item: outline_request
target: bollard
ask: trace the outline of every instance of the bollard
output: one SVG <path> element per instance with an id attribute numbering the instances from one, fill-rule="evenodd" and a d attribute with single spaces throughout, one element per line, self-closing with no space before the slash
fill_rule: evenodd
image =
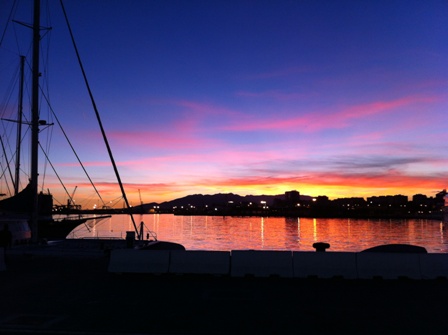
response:
<path id="1" fill-rule="evenodd" d="M 317 249 L 316 250 L 316 252 L 325 252 L 327 248 L 330 248 L 330 244 L 329 243 L 321 242 L 317 242 L 313 244 L 313 248 Z"/>

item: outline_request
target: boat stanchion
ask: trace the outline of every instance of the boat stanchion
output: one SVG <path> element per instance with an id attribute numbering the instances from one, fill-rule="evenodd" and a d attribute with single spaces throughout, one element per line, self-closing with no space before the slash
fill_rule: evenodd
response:
<path id="1" fill-rule="evenodd" d="M 140 229 L 139 236 L 138 236 L 140 241 L 143 240 L 144 228 L 144 223 L 142 220 L 140 224 Z"/>
<path id="2" fill-rule="evenodd" d="M 129 250 L 130 249 L 134 247 L 135 235 L 135 231 L 126 231 L 126 246 Z"/>

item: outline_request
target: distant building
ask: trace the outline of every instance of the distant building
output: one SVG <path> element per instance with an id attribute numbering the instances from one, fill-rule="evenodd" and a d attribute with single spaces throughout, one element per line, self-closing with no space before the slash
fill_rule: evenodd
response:
<path id="1" fill-rule="evenodd" d="M 294 208 L 298 206 L 299 203 L 300 205 L 300 194 L 298 191 L 294 190 L 286 192 L 285 193 L 284 198 L 284 202 L 283 206 L 286 208 Z"/>
<path id="2" fill-rule="evenodd" d="M 435 197 L 436 201 L 436 204 L 442 208 L 447 204 L 445 204 L 447 197 L 447 193 L 446 189 L 445 189 L 440 192 L 437 193 Z"/>
<path id="3" fill-rule="evenodd" d="M 353 207 L 364 206 L 366 202 L 363 197 L 352 197 L 350 198 L 340 198 L 333 200 L 333 204 L 340 206 Z"/>
<path id="4" fill-rule="evenodd" d="M 408 197 L 403 195 L 396 195 L 392 196 L 378 196 L 368 197 L 367 200 L 368 205 L 373 206 L 390 206 L 388 205 L 395 206 L 402 206 L 407 205 L 408 201 Z"/>
<path id="5" fill-rule="evenodd" d="M 300 200 L 300 192 L 299 192 L 295 190 L 291 191 L 285 192 L 285 200 L 288 202 L 294 202 L 298 203 Z"/>
<path id="6" fill-rule="evenodd" d="M 422 194 L 417 194 L 412 197 L 413 204 L 426 204 L 428 201 L 428 197 L 426 195 Z"/>

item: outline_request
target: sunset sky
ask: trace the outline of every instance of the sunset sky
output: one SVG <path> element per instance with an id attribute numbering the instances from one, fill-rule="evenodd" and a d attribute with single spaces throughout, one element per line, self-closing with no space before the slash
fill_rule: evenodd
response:
<path id="1" fill-rule="evenodd" d="M 291 189 L 311 196 L 326 195 L 330 198 L 422 193 L 431 196 L 448 186 L 448 1 L 319 1 L 230 1 L 64 0 L 65 6 L 86 72 L 126 190 L 132 204 L 139 204 L 139 189 L 143 202 L 161 202 L 196 193 L 281 194 Z M 42 85 L 48 90 L 52 107 L 105 201 L 114 203 L 120 194 L 81 74 L 59 2 L 42 0 L 42 26 L 51 26 L 52 30 L 42 38 Z M 30 30 L 15 23 L 6 24 L 14 1 L 8 0 L 0 3 L 1 43 L 0 54 L 0 103 L 2 117 L 10 117 L 16 110 L 17 94 L 6 100 L 11 74 L 17 69 L 20 54 L 26 54 L 31 64 Z M 87 208 L 98 202 L 57 126 L 41 131 L 41 143 L 52 132 L 49 157 L 70 193 L 77 187 L 75 200 Z M 62 194 L 51 169 L 47 165 L 47 177 L 39 181 L 44 190 L 50 189 L 58 201 L 65 202 L 67 197 Z M 13 19 L 32 23 L 32 1 L 18 1 Z M 47 108 L 42 107 L 41 118 L 49 120 Z"/>

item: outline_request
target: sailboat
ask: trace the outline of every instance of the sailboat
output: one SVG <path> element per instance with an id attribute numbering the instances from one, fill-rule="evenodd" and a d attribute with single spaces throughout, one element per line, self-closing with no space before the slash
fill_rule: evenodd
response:
<path id="1" fill-rule="evenodd" d="M 15 238 L 19 239 L 27 239 L 29 235 L 32 243 L 37 243 L 42 239 L 59 239 L 64 238 L 76 227 L 86 222 L 89 218 L 83 218 L 56 220 L 48 216 L 52 207 L 52 198 L 51 194 L 38 193 L 38 170 L 39 126 L 46 126 L 46 122 L 39 119 L 39 67 L 40 23 L 40 0 L 34 0 L 33 46 L 32 75 L 31 132 L 31 175 L 28 186 L 21 192 L 10 198 L 0 201 L 0 210 L 7 209 L 10 213 L 8 217 L 12 217 L 11 213 L 28 214 L 28 219 L 30 230 L 25 229 L 25 233 Z M 142 222 L 138 228 L 134 220 L 131 208 L 124 189 L 102 122 L 94 100 L 68 20 L 62 0 L 61 3 L 62 8 L 80 67 L 97 119 L 110 159 L 124 201 L 134 227 L 135 232 L 128 232 L 126 240 L 137 238 L 139 247 L 146 249 L 169 249 L 186 250 L 183 246 L 174 242 L 158 241 L 156 237 L 152 232 L 147 234 L 152 240 L 143 241 L 144 223 Z M 15 228 L 20 227 L 16 223 Z M 131 241 L 130 245 L 135 244 Z"/>
<path id="2" fill-rule="evenodd" d="M 0 200 L 0 232 L 9 232 L 11 241 L 6 242 L 11 245 L 28 243 L 32 240 L 35 242 L 64 239 L 74 229 L 90 220 L 100 221 L 105 218 L 109 219 L 110 215 L 106 215 L 90 217 L 76 216 L 67 216 L 56 219 L 52 217 L 53 196 L 49 193 L 38 192 L 38 164 L 39 132 L 41 126 L 48 126 L 46 122 L 39 119 L 39 78 L 40 74 L 39 67 L 40 25 L 40 1 L 34 1 L 33 43 L 32 84 L 31 122 L 27 123 L 31 126 L 31 171 L 28 185 L 19 192 L 19 177 L 21 137 L 23 86 L 25 56 L 21 56 L 21 76 L 19 106 L 19 116 L 16 122 L 18 126 L 16 151 L 15 176 L 13 181 L 14 193 L 11 197 Z"/>

